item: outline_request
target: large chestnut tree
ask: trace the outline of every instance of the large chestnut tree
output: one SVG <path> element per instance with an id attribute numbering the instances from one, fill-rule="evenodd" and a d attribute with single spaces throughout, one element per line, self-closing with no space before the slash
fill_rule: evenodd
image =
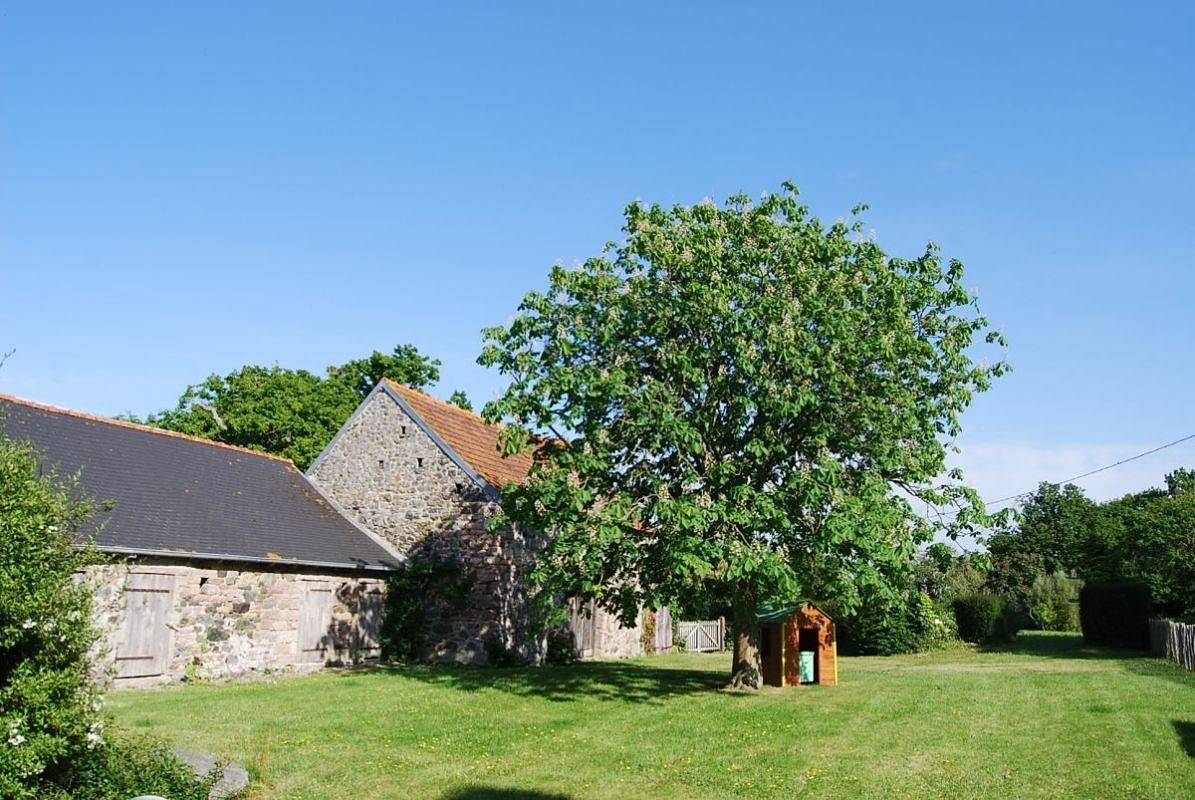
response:
<path id="1" fill-rule="evenodd" d="M 787 185 L 755 202 L 746 196 L 671 208 L 634 202 L 625 211 L 624 238 L 577 268 L 552 267 L 547 291 L 527 293 L 509 325 L 487 329 L 480 363 L 496 368 L 510 380 L 505 393 L 485 407 L 487 419 L 507 422 L 502 444 L 508 452 L 536 446 L 539 456 L 529 480 L 503 492 L 504 520 L 550 533 L 550 543 L 534 574 L 547 595 L 591 597 L 631 622 L 642 605 L 678 601 L 728 609 L 735 641 L 731 685 L 759 686 L 757 605 L 816 597 L 849 612 L 863 595 L 888 588 L 939 526 L 952 536 L 986 521 L 980 498 L 945 467 L 947 452 L 970 400 L 1007 369 L 1004 361 L 976 362 L 976 347 L 1003 344 L 964 286 L 962 263 L 943 260 L 934 244 L 912 260 L 890 256 L 864 232 L 857 208 L 850 222 L 822 223 L 798 199 L 796 187 Z"/>

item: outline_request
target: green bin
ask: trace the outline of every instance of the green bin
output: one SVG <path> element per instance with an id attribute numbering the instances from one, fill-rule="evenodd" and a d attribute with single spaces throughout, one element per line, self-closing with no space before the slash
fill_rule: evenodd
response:
<path id="1" fill-rule="evenodd" d="M 799 677 L 800 683 L 813 683 L 815 680 L 815 651 L 799 651 Z"/>

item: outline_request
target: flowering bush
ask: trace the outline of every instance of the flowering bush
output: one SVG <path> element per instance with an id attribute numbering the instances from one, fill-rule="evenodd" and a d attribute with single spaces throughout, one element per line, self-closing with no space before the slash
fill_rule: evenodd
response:
<path id="1" fill-rule="evenodd" d="M 954 614 L 948 610 L 944 610 L 940 604 L 934 602 L 925 592 L 918 592 L 913 597 L 909 605 L 910 623 L 914 631 L 917 651 L 924 651 L 945 648 L 959 642 L 958 629 Z"/>
<path id="2" fill-rule="evenodd" d="M 87 504 L 72 499 L 70 487 L 41 477 L 31 448 L 0 439 L 0 698 L 0 796 L 17 799 L 45 796 L 54 784 L 61 785 L 72 765 L 102 742 L 103 724 L 99 716 L 101 699 L 89 675 L 88 651 L 96 638 L 90 624 L 90 591 L 73 578 L 93 556 L 75 546 L 75 535 L 90 511 Z"/>
<path id="3" fill-rule="evenodd" d="M 93 506 L 79 499 L 72 483 L 40 475 L 37 456 L 29 446 L 13 443 L 0 435 L 0 798 L 19 800 L 71 798 L 75 800 L 127 800 L 132 783 L 137 783 L 135 794 L 169 788 L 173 800 L 205 800 L 208 784 L 199 780 L 163 747 L 129 743 L 108 735 L 101 715 L 102 694 L 92 678 L 89 651 L 97 638 L 91 624 L 91 590 L 76 575 L 98 557 L 93 549 L 82 547 L 81 531 Z"/>

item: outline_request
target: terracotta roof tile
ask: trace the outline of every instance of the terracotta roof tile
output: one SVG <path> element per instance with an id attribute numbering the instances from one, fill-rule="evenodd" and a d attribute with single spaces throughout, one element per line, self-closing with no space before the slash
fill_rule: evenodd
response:
<path id="1" fill-rule="evenodd" d="M 433 430 L 475 471 L 492 485 L 500 489 L 511 483 L 520 483 L 526 479 L 533 462 L 533 453 L 526 451 L 505 458 L 497 448 L 501 426 L 490 424 L 476 414 L 390 380 L 390 385 Z"/>

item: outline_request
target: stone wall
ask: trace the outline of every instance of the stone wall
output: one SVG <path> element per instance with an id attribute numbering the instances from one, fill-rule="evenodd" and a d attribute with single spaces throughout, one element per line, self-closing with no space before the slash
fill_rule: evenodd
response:
<path id="1" fill-rule="evenodd" d="M 625 658 L 645 655 L 643 638 L 642 613 L 636 625 L 631 628 L 623 627 L 617 616 L 600 608 L 595 611 L 596 638 L 593 658 Z"/>
<path id="2" fill-rule="evenodd" d="M 462 512 L 462 504 L 486 504 L 487 499 L 481 488 L 384 392 L 377 391 L 368 398 L 330 448 L 309 471 L 309 477 L 346 512 L 371 531 L 387 540 L 399 553 L 407 554 L 426 546 L 429 536 L 438 536 L 450 551 L 454 546 L 454 534 L 469 524 Z"/>
<path id="3" fill-rule="evenodd" d="M 121 650 L 127 606 L 126 588 L 131 574 L 139 572 L 173 576 L 169 610 L 165 625 L 165 664 L 161 674 L 151 677 L 114 678 L 114 686 L 143 686 L 189 678 L 224 679 L 284 671 L 309 672 L 329 665 L 353 663 L 378 657 L 376 634 L 384 585 L 379 578 L 327 572 L 307 572 L 291 567 L 224 562 L 184 562 L 165 559 L 139 558 L 128 562 L 91 567 L 84 578 L 95 587 L 95 620 L 102 637 L 97 647 L 97 666 L 114 676 L 115 658 Z M 332 590 L 326 629 L 321 636 L 323 652 L 302 654 L 299 647 L 300 610 L 313 581 Z"/>
<path id="4" fill-rule="evenodd" d="M 527 536 L 512 528 L 489 532 L 487 522 L 500 510 L 477 482 L 454 462 L 388 394 L 379 390 L 370 397 L 308 474 L 321 490 L 359 523 L 385 539 L 402 555 L 431 556 L 458 564 L 467 593 L 461 602 L 430 598 L 426 656 L 433 661 L 486 664 L 501 650 L 514 651 L 527 661 L 540 661 L 546 642 L 531 622 L 527 600 L 526 574 L 542 544 L 539 536 Z"/>

